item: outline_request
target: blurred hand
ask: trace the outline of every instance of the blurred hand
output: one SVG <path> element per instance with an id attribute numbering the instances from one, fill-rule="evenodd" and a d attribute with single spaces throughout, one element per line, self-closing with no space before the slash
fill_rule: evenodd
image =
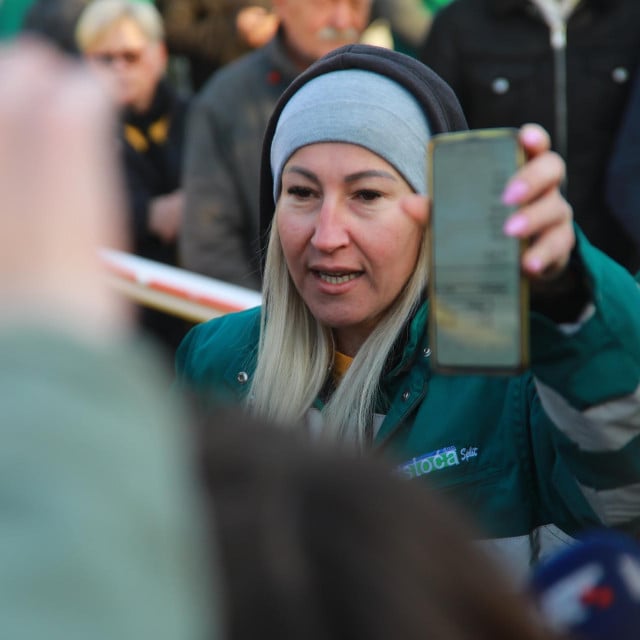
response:
<path id="1" fill-rule="evenodd" d="M 0 296 L 2 303 L 0 322 L 47 321 L 93 337 L 104 337 L 128 325 L 129 319 L 124 303 L 107 285 L 98 255 L 98 248 L 104 246 L 124 248 L 124 200 L 118 175 L 114 132 L 115 122 L 108 97 L 89 72 L 41 43 L 26 41 L 0 49 L 0 192 L 2 196 L 0 216 Z"/>
<path id="2" fill-rule="evenodd" d="M 260 6 L 248 6 L 239 11 L 236 18 L 236 27 L 238 34 L 242 40 L 252 48 L 257 48 L 262 46 L 272 39 L 276 32 L 279 24 L 278 17 L 273 13 Z"/>
<path id="3" fill-rule="evenodd" d="M 184 193 L 180 190 L 166 195 L 156 197 L 151 201 L 149 215 L 149 229 L 166 243 L 175 241 L 182 222 L 184 207 Z"/>

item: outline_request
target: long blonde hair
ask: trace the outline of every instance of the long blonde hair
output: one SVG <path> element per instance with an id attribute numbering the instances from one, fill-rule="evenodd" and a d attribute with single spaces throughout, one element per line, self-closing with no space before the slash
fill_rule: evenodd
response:
<path id="1" fill-rule="evenodd" d="M 276 223 L 277 209 L 271 228 L 265 264 L 261 326 L 257 365 L 248 398 L 252 409 L 256 414 L 282 424 L 300 424 L 326 383 L 333 361 L 334 346 L 331 329 L 322 325 L 314 318 L 295 287 L 287 268 Z M 360 348 L 345 376 L 322 410 L 324 436 L 349 443 L 360 449 L 366 446 L 378 395 L 380 378 L 393 347 L 421 299 L 426 286 L 428 270 L 427 236 L 425 231 L 413 273 L 380 322 Z"/>

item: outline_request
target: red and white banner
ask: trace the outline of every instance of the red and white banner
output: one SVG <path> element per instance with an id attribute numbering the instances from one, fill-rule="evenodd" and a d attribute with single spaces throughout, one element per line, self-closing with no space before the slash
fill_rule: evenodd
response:
<path id="1" fill-rule="evenodd" d="M 200 322 L 232 312 L 261 305 L 261 296 L 259 292 L 234 285 L 181 269 L 156 262 L 127 253 L 104 248 L 101 252 L 101 258 L 106 266 L 109 281 L 116 289 L 129 297 L 139 304 L 152 307 L 194 322 Z"/>

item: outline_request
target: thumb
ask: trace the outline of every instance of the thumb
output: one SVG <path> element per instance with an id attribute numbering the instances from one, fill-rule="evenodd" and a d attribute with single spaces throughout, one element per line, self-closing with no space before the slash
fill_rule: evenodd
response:
<path id="1" fill-rule="evenodd" d="M 415 221 L 419 226 L 424 227 L 426 226 L 429 219 L 431 208 L 431 201 L 429 197 L 418 194 L 412 194 L 403 197 L 400 203 L 402 211 Z"/>

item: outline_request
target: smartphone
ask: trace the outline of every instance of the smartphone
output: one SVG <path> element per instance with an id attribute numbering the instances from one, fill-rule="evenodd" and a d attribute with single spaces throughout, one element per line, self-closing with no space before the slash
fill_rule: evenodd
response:
<path id="1" fill-rule="evenodd" d="M 501 197 L 507 183 L 524 161 L 524 153 L 514 128 L 475 130 L 434 135 L 429 144 L 429 192 L 432 198 L 430 225 L 429 328 L 432 363 L 435 369 L 444 372 L 492 373 L 503 374 L 516 373 L 526 368 L 529 362 L 528 310 L 528 286 L 521 270 L 523 241 L 504 235 L 503 224 L 515 208 L 502 204 Z"/>

